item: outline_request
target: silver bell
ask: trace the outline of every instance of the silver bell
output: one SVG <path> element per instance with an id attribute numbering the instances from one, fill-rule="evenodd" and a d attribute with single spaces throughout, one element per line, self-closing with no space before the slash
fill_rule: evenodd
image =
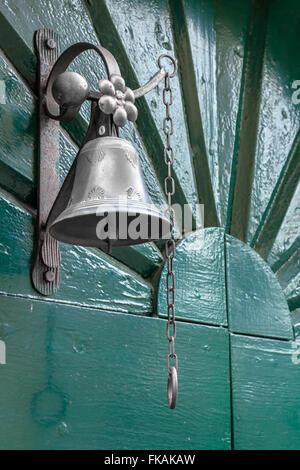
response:
<path id="1" fill-rule="evenodd" d="M 86 143 L 80 151 L 77 160 L 74 181 L 67 207 L 62 211 L 50 225 L 50 233 L 54 238 L 67 243 L 86 246 L 107 247 L 108 243 L 112 246 L 122 246 L 143 243 L 162 238 L 167 238 L 170 230 L 170 222 L 153 204 L 146 188 L 137 153 L 131 143 L 118 137 L 100 137 Z"/>

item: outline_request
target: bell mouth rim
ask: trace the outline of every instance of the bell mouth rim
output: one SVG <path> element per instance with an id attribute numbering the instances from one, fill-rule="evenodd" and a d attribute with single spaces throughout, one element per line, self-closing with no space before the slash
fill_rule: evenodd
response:
<path id="1" fill-rule="evenodd" d="M 170 222 L 164 214 L 153 205 L 149 204 L 141 203 L 135 200 L 123 202 L 112 202 L 113 198 L 109 203 L 99 204 L 99 201 L 94 201 L 82 203 L 77 203 L 66 209 L 54 220 L 49 228 L 51 235 L 56 239 L 62 242 L 81 246 L 92 247 L 107 248 L 108 244 L 108 239 L 96 238 L 96 225 L 95 228 L 95 238 L 87 238 L 81 237 L 81 240 L 77 236 L 65 231 L 67 223 L 73 220 L 90 216 L 101 219 L 105 213 L 110 213 L 134 215 L 136 217 L 143 215 L 150 217 L 159 221 L 161 225 L 161 229 L 160 236 L 153 238 L 142 239 L 142 238 L 133 239 L 129 238 L 125 239 L 110 239 L 110 243 L 112 247 L 121 246 L 128 246 L 152 242 L 161 239 L 170 232 L 171 228 Z M 62 224 L 64 224 L 64 230 L 60 230 Z M 97 207 L 97 211 L 95 213 L 95 207 Z"/>

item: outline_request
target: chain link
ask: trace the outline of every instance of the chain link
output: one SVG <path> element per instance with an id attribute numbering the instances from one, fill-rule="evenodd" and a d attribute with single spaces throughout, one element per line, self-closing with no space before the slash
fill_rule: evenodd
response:
<path id="1" fill-rule="evenodd" d="M 169 342 L 169 353 L 167 358 L 168 372 L 171 373 L 170 361 L 174 360 L 176 372 L 178 368 L 178 359 L 175 350 L 176 327 L 175 318 L 175 277 L 174 268 L 175 246 L 174 232 L 175 220 L 175 213 L 172 207 L 172 197 L 175 193 L 175 182 L 172 173 L 172 166 L 174 162 L 174 151 L 171 145 L 171 137 L 174 131 L 173 120 L 170 113 L 170 108 L 173 102 L 172 90 L 170 84 L 170 79 L 174 74 L 171 75 L 166 71 L 165 80 L 165 84 L 163 92 L 163 102 L 165 106 L 165 116 L 163 120 L 163 129 L 166 140 L 164 151 L 164 160 L 167 167 L 167 175 L 164 181 L 164 188 L 167 199 L 168 205 L 165 216 L 169 217 L 171 226 L 170 237 L 165 244 L 165 251 L 167 259 L 167 264 L 168 270 L 166 278 L 167 292 L 167 313 L 168 317 L 166 334 Z M 174 58 L 172 60 L 174 65 Z"/>

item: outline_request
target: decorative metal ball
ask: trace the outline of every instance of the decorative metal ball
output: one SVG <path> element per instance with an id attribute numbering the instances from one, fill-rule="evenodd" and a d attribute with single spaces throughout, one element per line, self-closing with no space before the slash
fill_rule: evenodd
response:
<path id="1" fill-rule="evenodd" d="M 89 88 L 87 82 L 84 77 L 75 72 L 65 72 L 58 75 L 54 82 L 52 87 L 52 91 L 55 101 L 60 105 L 66 107 L 75 107 L 79 106 L 84 102 L 87 97 L 89 92 Z"/>
<path id="2" fill-rule="evenodd" d="M 138 116 L 138 112 L 136 107 L 132 102 L 128 101 L 126 101 L 124 107 L 127 114 L 128 121 L 129 120 L 135 122 Z"/>
<path id="3" fill-rule="evenodd" d="M 126 90 L 124 96 L 125 101 L 129 101 L 133 103 L 135 102 L 135 98 L 134 93 L 131 88 L 126 87 Z"/>
<path id="4" fill-rule="evenodd" d="M 113 115 L 113 120 L 116 125 L 121 127 L 125 125 L 127 121 L 127 114 L 124 108 L 122 107 L 117 107 Z"/>
<path id="5" fill-rule="evenodd" d="M 110 80 L 106 79 L 100 79 L 98 83 L 98 85 L 100 92 L 104 95 L 115 96 L 115 90 L 114 86 Z"/>
<path id="6" fill-rule="evenodd" d="M 125 91 L 126 86 L 125 85 L 125 81 L 121 75 L 113 74 L 110 77 L 110 81 L 111 81 L 115 88 L 115 90 L 119 90 L 124 93 Z"/>
<path id="7" fill-rule="evenodd" d="M 101 111 L 106 114 L 112 114 L 115 110 L 117 106 L 116 99 L 111 96 L 107 95 L 103 95 L 99 100 L 99 106 Z"/>

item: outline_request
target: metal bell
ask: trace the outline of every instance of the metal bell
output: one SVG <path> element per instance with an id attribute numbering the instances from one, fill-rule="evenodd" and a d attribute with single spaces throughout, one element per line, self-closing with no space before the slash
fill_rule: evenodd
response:
<path id="1" fill-rule="evenodd" d="M 153 204 L 146 188 L 137 153 L 131 143 L 118 137 L 101 137 L 88 141 L 82 148 L 77 156 L 75 174 L 69 200 L 67 205 L 51 224 L 49 229 L 52 236 L 60 241 L 72 244 L 97 247 L 122 246 L 143 243 L 162 238 L 167 238 L 170 231 L 170 222 Z"/>

